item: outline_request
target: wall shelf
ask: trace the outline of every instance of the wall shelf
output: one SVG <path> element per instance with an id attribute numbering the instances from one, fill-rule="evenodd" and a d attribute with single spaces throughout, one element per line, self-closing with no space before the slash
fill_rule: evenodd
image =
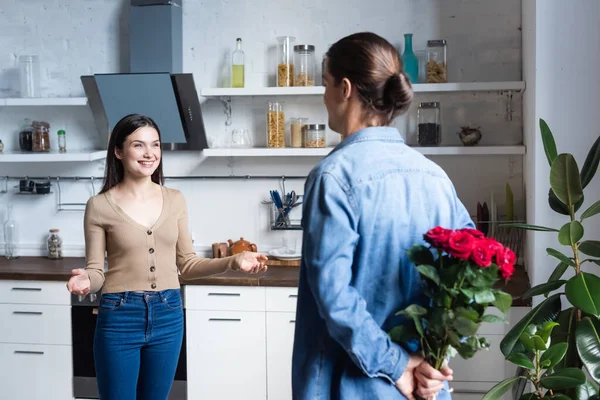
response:
<path id="1" fill-rule="evenodd" d="M 262 96 L 299 96 L 322 95 L 326 89 L 322 86 L 316 86 L 312 87 L 267 87 L 245 88 L 203 88 L 200 92 L 201 96 L 209 98 L 212 97 L 239 97 Z M 512 91 L 521 91 L 525 89 L 525 82 L 521 81 L 508 81 L 506 82 L 462 82 L 431 84 L 416 84 L 412 86 L 416 93 L 468 92 L 478 92 L 489 91 L 493 92 Z"/>
<path id="2" fill-rule="evenodd" d="M 87 106 L 88 102 L 86 97 L 49 97 L 47 98 L 0 98 L 0 107 L 3 106 Z"/>
<path id="3" fill-rule="evenodd" d="M 59 153 L 55 152 L 46 153 L 26 152 L 8 152 L 0 153 L 0 163 L 7 162 L 16 163 L 27 162 L 31 163 L 38 162 L 88 162 L 103 159 L 106 157 L 106 150 L 94 150 L 96 151 Z"/>
<path id="4" fill-rule="evenodd" d="M 327 148 L 318 148 L 314 149 L 308 148 L 216 148 L 203 150 L 202 154 L 204 158 L 215 157 L 323 157 L 329 154 L 334 148 L 329 147 Z M 525 146 L 472 146 L 471 147 L 459 146 L 417 147 L 412 147 L 424 155 L 439 156 L 484 155 L 523 155 L 527 152 Z"/>

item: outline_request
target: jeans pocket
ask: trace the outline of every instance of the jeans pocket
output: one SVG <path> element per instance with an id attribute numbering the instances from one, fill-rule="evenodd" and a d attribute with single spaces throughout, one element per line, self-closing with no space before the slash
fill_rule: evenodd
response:
<path id="1" fill-rule="evenodd" d="M 109 293 L 107 294 L 103 294 L 100 301 L 99 306 L 102 310 L 108 311 L 112 311 L 116 310 L 122 306 L 123 300 L 122 296 L 118 294 L 114 293 Z"/>
<path id="2" fill-rule="evenodd" d="M 167 308 L 176 310 L 177 309 L 181 309 L 183 306 L 180 291 L 176 290 L 169 290 L 164 293 L 163 302 L 166 306 Z"/>

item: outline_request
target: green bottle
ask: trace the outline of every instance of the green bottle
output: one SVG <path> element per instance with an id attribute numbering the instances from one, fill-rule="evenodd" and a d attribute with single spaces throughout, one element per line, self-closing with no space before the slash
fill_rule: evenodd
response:
<path id="1" fill-rule="evenodd" d="M 419 68 L 418 63 L 418 59 L 413 50 L 412 39 L 413 34 L 409 33 L 404 35 L 405 39 L 405 45 L 404 52 L 402 55 L 402 59 L 404 66 L 404 72 L 407 75 L 412 85 L 418 83 L 418 74 Z"/>

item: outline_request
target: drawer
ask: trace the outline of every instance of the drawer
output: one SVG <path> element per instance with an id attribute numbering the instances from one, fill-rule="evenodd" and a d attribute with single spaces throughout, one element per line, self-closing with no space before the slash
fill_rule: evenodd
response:
<path id="1" fill-rule="evenodd" d="M 296 312 L 296 308 L 298 292 L 297 288 L 266 287 L 266 311 L 283 312 Z"/>
<path id="2" fill-rule="evenodd" d="M 0 321 L 7 327 L 11 329 L 0 329 L 0 342 L 7 343 L 44 344 L 67 345 L 71 345 L 72 341 L 71 336 L 71 308 L 66 306 L 42 305 L 16 304 L 0 304 Z"/>
<path id="3" fill-rule="evenodd" d="M 204 310 L 209 311 L 213 310 L 224 311 L 265 311 L 265 287 L 220 286 L 198 286 L 188 285 L 185 287 L 186 309 L 193 310 Z"/>
<path id="4" fill-rule="evenodd" d="M 50 282 L 32 281 L 10 280 L 2 280 L 0 283 L 0 303 L 33 304 L 70 305 L 70 294 L 66 287 L 66 282 Z"/>

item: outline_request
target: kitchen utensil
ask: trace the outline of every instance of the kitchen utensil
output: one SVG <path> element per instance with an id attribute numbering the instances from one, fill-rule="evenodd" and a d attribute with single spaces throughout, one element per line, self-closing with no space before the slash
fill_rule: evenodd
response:
<path id="1" fill-rule="evenodd" d="M 301 253 L 290 254 L 286 253 L 284 249 L 274 249 L 269 251 L 269 255 L 275 258 L 282 260 L 292 261 L 293 260 L 300 260 L 301 258 Z"/>
<path id="2" fill-rule="evenodd" d="M 222 258 L 227 257 L 228 249 L 229 247 L 227 243 L 222 242 L 220 243 L 212 243 L 213 258 Z"/>
<path id="3" fill-rule="evenodd" d="M 231 147 L 238 148 L 248 148 L 252 147 L 253 143 L 251 137 L 249 129 L 234 129 L 232 132 L 231 143 Z"/>
<path id="4" fill-rule="evenodd" d="M 246 251 L 257 252 L 257 248 L 256 244 L 251 243 L 247 241 L 241 236 L 239 241 L 233 242 L 230 238 L 228 241 L 229 246 L 228 253 L 230 255 L 238 254 Z"/>

